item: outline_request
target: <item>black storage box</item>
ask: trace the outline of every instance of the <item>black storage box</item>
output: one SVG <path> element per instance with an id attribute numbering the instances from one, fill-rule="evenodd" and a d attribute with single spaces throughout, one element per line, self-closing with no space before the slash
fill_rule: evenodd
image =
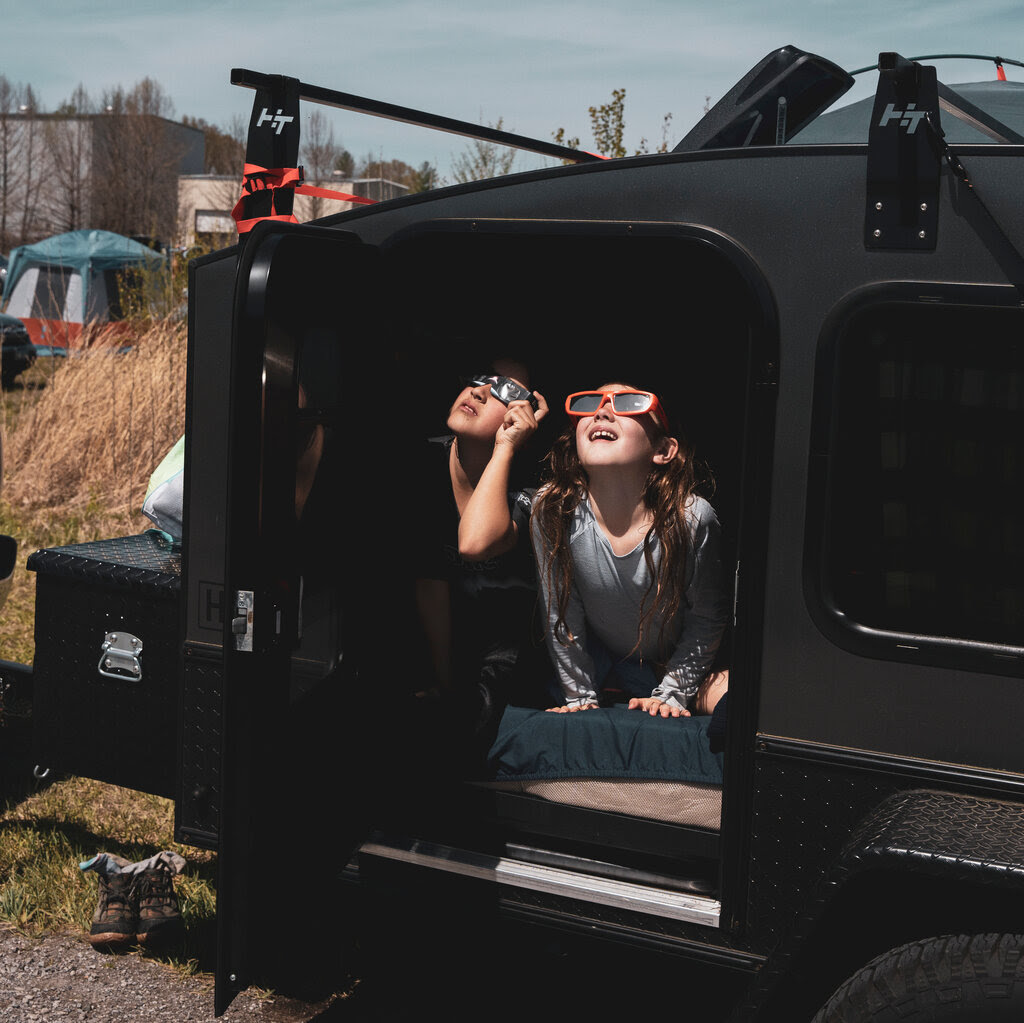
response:
<path id="1" fill-rule="evenodd" d="M 33 711 L 36 757 L 38 765 L 169 797 L 175 795 L 181 650 L 180 628 L 181 552 L 155 531 L 139 535 L 41 550 L 31 555 L 26 566 L 37 573 Z"/>

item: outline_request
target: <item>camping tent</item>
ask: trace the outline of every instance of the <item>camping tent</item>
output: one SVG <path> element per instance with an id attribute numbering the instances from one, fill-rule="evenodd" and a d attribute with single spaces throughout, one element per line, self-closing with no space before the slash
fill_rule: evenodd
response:
<path id="1" fill-rule="evenodd" d="M 25 322 L 35 345 L 66 347 L 78 338 L 84 323 L 114 321 L 121 316 L 117 274 L 131 267 L 157 267 L 167 261 L 164 256 L 129 238 L 103 230 L 76 230 L 13 249 L 2 294 L 9 313 Z"/>

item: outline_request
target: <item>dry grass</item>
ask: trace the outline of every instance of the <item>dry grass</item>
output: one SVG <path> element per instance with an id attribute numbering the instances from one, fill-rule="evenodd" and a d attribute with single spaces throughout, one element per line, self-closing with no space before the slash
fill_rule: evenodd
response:
<path id="1" fill-rule="evenodd" d="M 34 578 L 23 566 L 34 549 L 138 533 L 152 525 L 140 512 L 150 474 L 183 431 L 185 398 L 185 330 L 181 324 L 160 320 L 118 339 L 129 351 L 94 346 L 67 358 L 41 360 L 3 395 L 5 476 L 0 511 L 0 530 L 18 539 L 19 553 L 11 594 L 0 615 L 0 658 L 28 663 L 33 659 Z"/>
<path id="2" fill-rule="evenodd" d="M 138 513 L 151 472 L 183 431 L 185 398 L 185 332 L 181 324 L 159 320 L 139 334 L 120 339 L 131 348 L 122 352 L 111 346 L 91 347 L 71 355 L 52 371 L 42 391 L 21 391 L 26 400 L 12 410 L 4 441 L 5 470 L 4 497 L 13 509 L 45 515 L 79 515 L 91 508 L 94 518 L 100 507 L 119 521 L 123 515 L 135 516 L 139 532 L 148 522 Z"/>

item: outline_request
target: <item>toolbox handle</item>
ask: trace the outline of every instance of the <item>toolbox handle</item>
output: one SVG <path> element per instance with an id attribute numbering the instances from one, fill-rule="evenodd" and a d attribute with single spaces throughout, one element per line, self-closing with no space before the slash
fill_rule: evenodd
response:
<path id="1" fill-rule="evenodd" d="M 110 632 L 105 635 L 97 668 L 100 675 L 109 678 L 139 682 L 142 678 L 141 654 L 143 647 L 142 641 L 130 633 L 124 632 Z"/>

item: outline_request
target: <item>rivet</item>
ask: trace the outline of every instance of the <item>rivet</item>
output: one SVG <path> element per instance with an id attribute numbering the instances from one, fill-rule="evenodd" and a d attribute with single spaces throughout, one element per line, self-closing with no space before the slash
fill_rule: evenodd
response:
<path id="1" fill-rule="evenodd" d="M 883 206 L 882 201 L 881 203 L 880 201 L 875 203 L 875 209 L 880 211 L 881 209 L 882 211 Z"/>
<path id="2" fill-rule="evenodd" d="M 237 982 L 237 975 L 233 973 L 229 975 L 229 981 L 233 983 Z"/>
<path id="3" fill-rule="evenodd" d="M 880 229 L 875 229 L 873 233 L 874 237 L 876 238 L 880 238 L 882 233 Z"/>
<path id="4" fill-rule="evenodd" d="M 918 237 L 921 239 L 925 239 L 926 235 L 926 231 L 921 229 L 918 233 Z"/>
<path id="5" fill-rule="evenodd" d="M 920 205 L 920 210 L 923 212 L 927 210 L 927 203 L 923 202 Z"/>

